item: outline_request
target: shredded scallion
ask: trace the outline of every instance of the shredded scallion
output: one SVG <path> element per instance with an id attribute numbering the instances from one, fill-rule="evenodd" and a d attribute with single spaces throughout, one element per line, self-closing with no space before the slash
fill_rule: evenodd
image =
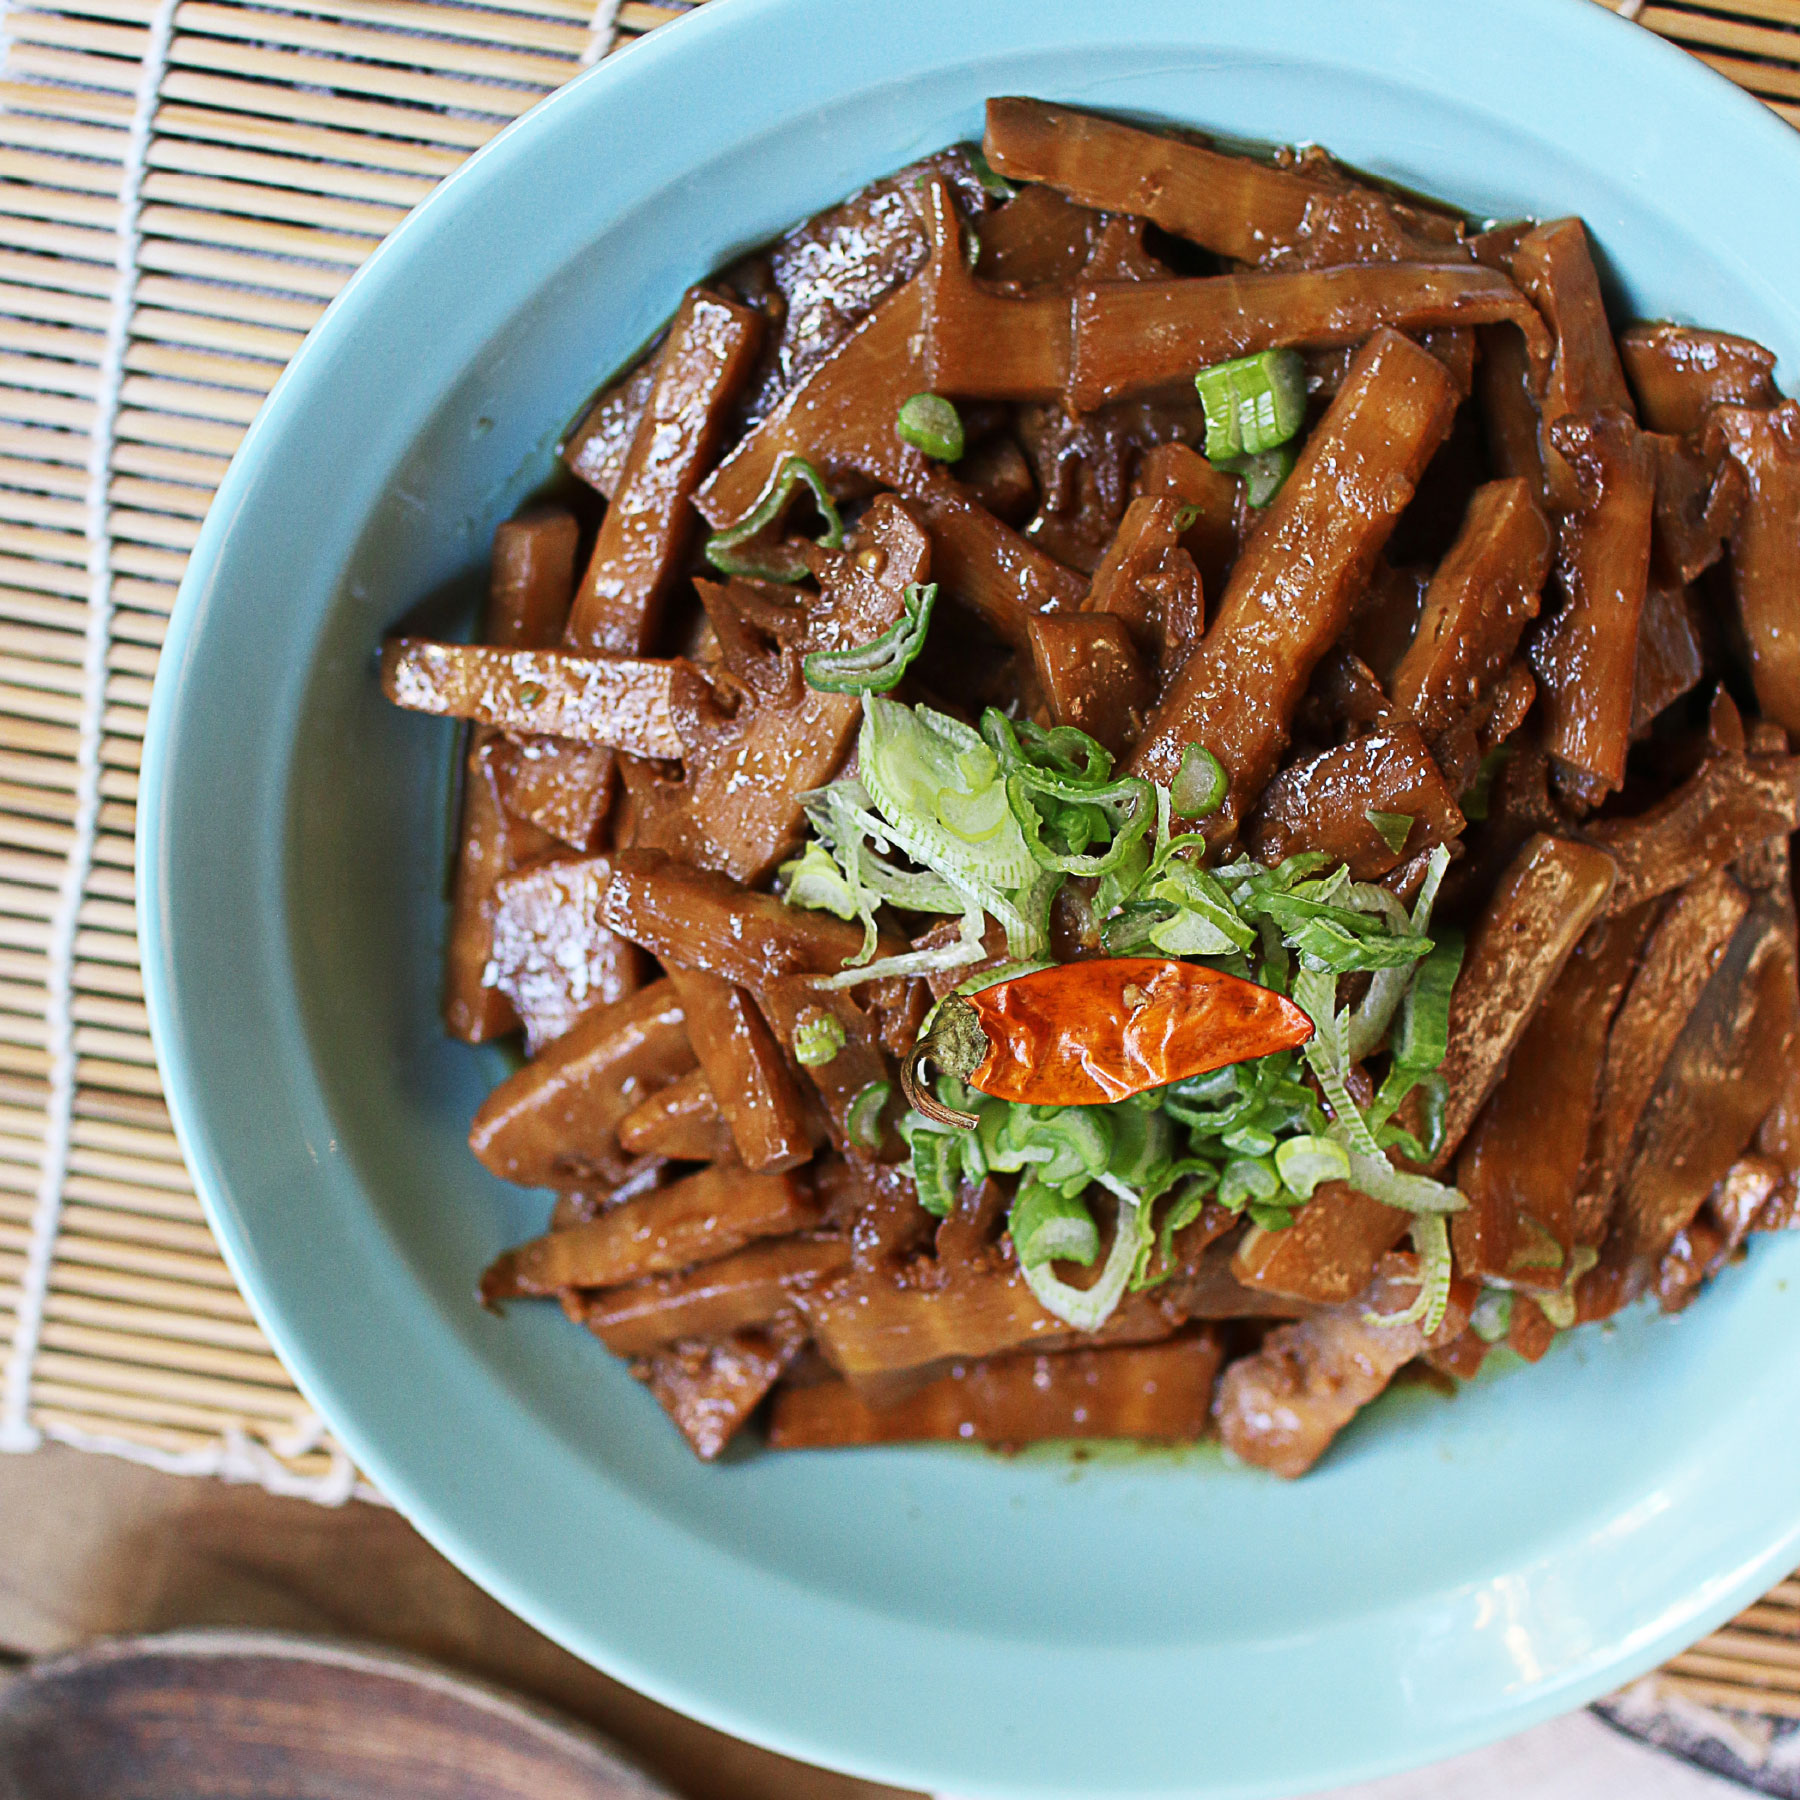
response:
<path id="1" fill-rule="evenodd" d="M 1169 787 L 1170 799 L 1174 811 L 1186 818 L 1202 818 L 1215 812 L 1224 802 L 1228 787 L 1228 778 L 1222 762 L 1211 751 L 1196 743 L 1190 743 L 1184 750 L 1179 768 Z"/>
<path id="2" fill-rule="evenodd" d="M 847 1043 L 844 1027 L 836 1017 L 820 1008 L 807 1008 L 802 1011 L 793 1035 L 793 1049 L 796 1060 L 804 1067 L 821 1067 L 832 1062 Z"/>
<path id="3" fill-rule="evenodd" d="M 811 652 L 802 661 L 806 683 L 817 691 L 844 693 L 884 693 L 896 686 L 924 646 L 938 590 L 936 583 L 910 585 L 903 591 L 903 617 L 867 644 L 842 650 Z"/>
<path id="4" fill-rule="evenodd" d="M 842 519 L 820 473 L 806 458 L 791 453 L 782 459 L 754 507 L 734 525 L 712 534 L 704 543 L 704 554 L 713 567 L 728 575 L 788 582 L 801 581 L 808 571 L 802 561 L 773 537 L 799 485 L 808 488 L 825 523 L 825 531 L 816 541 L 824 548 L 839 548 L 843 541 Z"/>

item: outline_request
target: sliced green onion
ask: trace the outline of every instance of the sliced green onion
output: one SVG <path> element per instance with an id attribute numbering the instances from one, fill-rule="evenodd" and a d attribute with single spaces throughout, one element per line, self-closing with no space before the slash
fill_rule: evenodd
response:
<path id="1" fill-rule="evenodd" d="M 932 393 L 914 394 L 903 402 L 897 412 L 895 430 L 903 442 L 937 461 L 956 462 L 964 455 L 965 431 L 959 412 L 950 400 Z"/>
<path id="2" fill-rule="evenodd" d="M 1215 466 L 1224 472 L 1240 476 L 1246 482 L 1246 500 L 1252 510 L 1262 510 L 1270 504 L 1296 465 L 1299 457 L 1291 444 L 1285 444 L 1256 456 L 1234 456 L 1215 460 Z"/>
<path id="3" fill-rule="evenodd" d="M 1253 1225 L 1266 1232 L 1278 1232 L 1291 1228 L 1295 1220 L 1295 1213 L 1291 1208 L 1252 1201 L 1246 1209 Z"/>
<path id="4" fill-rule="evenodd" d="M 1448 1232 L 1442 1217 L 1433 1213 L 1416 1216 L 1412 1225 L 1412 1239 L 1420 1261 L 1420 1288 L 1415 1300 L 1406 1308 L 1394 1314 L 1365 1313 L 1365 1321 L 1372 1325 L 1394 1327 L 1418 1322 L 1427 1336 L 1435 1333 L 1442 1322 L 1448 1305 L 1452 1275 L 1452 1260 Z"/>
<path id="5" fill-rule="evenodd" d="M 864 696 L 865 717 L 859 740 L 859 774 L 896 844 L 919 862 L 978 896 L 991 912 L 1000 891 L 1023 889 L 1040 871 L 1012 813 L 997 762 L 979 734 L 957 720 L 926 707 L 908 707 L 872 694 Z"/>
<path id="6" fill-rule="evenodd" d="M 1099 1252 L 1099 1231 L 1090 1211 L 1081 1199 L 1064 1195 L 1040 1181 L 1023 1182 L 1009 1217 L 1009 1229 L 1020 1266 L 1030 1268 L 1058 1260 L 1091 1266 Z"/>
<path id="7" fill-rule="evenodd" d="M 1415 815 L 1386 812 L 1371 808 L 1366 810 L 1365 817 L 1393 855 L 1402 854 L 1415 821 Z"/>
<path id="8" fill-rule="evenodd" d="M 1286 443 L 1299 429 L 1304 419 L 1306 400 L 1305 364 L 1294 349 L 1272 349 L 1212 366 L 1196 375 L 1195 384 L 1206 418 L 1205 455 L 1215 462 L 1225 458 L 1257 456 Z"/>
<path id="9" fill-rule="evenodd" d="M 861 909 L 860 898 L 830 853 L 816 840 L 808 840 L 800 857 L 781 865 L 778 873 L 784 903 L 802 909 L 827 911 L 848 921 L 857 918 Z"/>
<path id="10" fill-rule="evenodd" d="M 817 691 L 843 693 L 885 693 L 897 685 L 924 645 L 938 591 L 937 583 L 908 585 L 903 594 L 903 616 L 868 644 L 841 650 L 812 652 L 802 660 L 806 683 Z"/>
<path id="11" fill-rule="evenodd" d="M 1509 1336 L 1514 1298 L 1512 1293 L 1503 1289 L 1491 1288 L 1484 1290 L 1471 1312 L 1470 1328 L 1481 1341 L 1491 1345 L 1501 1342 Z"/>
<path id="12" fill-rule="evenodd" d="M 1241 1211 L 1249 1202 L 1263 1203 L 1273 1200 L 1280 1193 L 1282 1184 L 1274 1169 L 1260 1159 L 1238 1157 L 1227 1163 L 1222 1173 L 1217 1193 L 1218 1203 L 1234 1211 Z"/>
<path id="13" fill-rule="evenodd" d="M 1217 756 L 1199 744 L 1190 743 L 1184 750 L 1179 768 L 1169 788 L 1173 811 L 1187 818 L 1200 818 L 1211 814 L 1223 804 L 1228 788 L 1228 778 L 1223 765 Z"/>
<path id="14" fill-rule="evenodd" d="M 977 149 L 970 152 L 970 161 L 977 179 L 984 191 L 1002 200 L 1009 200 L 1016 196 L 1018 188 L 995 170 L 982 152 Z"/>
<path id="15" fill-rule="evenodd" d="M 854 1147 L 871 1152 L 879 1148 L 881 1140 L 881 1117 L 893 1090 L 887 1081 L 876 1080 L 867 1084 L 852 1098 L 846 1111 L 844 1130 L 847 1139 Z"/>
<path id="16" fill-rule="evenodd" d="M 1301 1199 L 1308 1199 L 1322 1182 L 1347 1180 L 1350 1173 L 1350 1156 L 1341 1144 L 1326 1136 L 1303 1135 L 1286 1140 L 1277 1146 L 1274 1153 L 1276 1170 L 1286 1188 Z"/>
<path id="17" fill-rule="evenodd" d="M 1458 799 L 1457 803 L 1466 820 L 1477 823 L 1485 821 L 1488 816 L 1493 782 L 1514 752 L 1515 746 L 1510 740 L 1498 746 L 1483 757 L 1472 786 Z"/>
<path id="18" fill-rule="evenodd" d="M 1394 1061 L 1402 1068 L 1424 1072 L 1437 1071 L 1447 1053 L 1450 1007 L 1464 952 L 1463 933 L 1452 930 L 1442 930 L 1420 965 L 1402 1003 L 1393 1042 Z"/>
<path id="19" fill-rule="evenodd" d="M 805 458 L 792 452 L 781 461 L 754 507 L 734 525 L 710 535 L 703 547 L 707 561 L 724 574 L 794 583 L 807 574 L 804 564 L 777 545 L 754 542 L 783 517 L 798 484 L 808 487 L 827 527 L 817 542 L 825 548 L 840 548 L 844 537 L 841 517 L 819 471 Z"/>
<path id="20" fill-rule="evenodd" d="M 1395 1169 L 1384 1154 L 1366 1152 L 1348 1144 L 1351 1184 L 1368 1197 L 1390 1206 L 1419 1215 L 1441 1215 L 1464 1210 L 1468 1203 L 1461 1191 L 1427 1177 L 1414 1175 Z"/>
<path id="21" fill-rule="evenodd" d="M 1035 1298 L 1047 1311 L 1077 1331 L 1096 1332 L 1115 1311 L 1138 1264 L 1147 1232 L 1147 1209 L 1128 1199 L 1120 1201 L 1113 1243 L 1100 1276 L 1088 1289 L 1078 1289 L 1056 1278 L 1050 1263 L 1021 1264 L 1022 1273 Z"/>
<path id="22" fill-rule="evenodd" d="M 918 1114 L 909 1112 L 900 1124 L 900 1132 L 911 1148 L 914 1183 L 921 1206 L 936 1217 L 947 1217 L 953 1209 L 962 1162 L 961 1134 L 942 1131 L 931 1126 Z"/>
<path id="23" fill-rule="evenodd" d="M 819 1008 L 802 1009 L 793 1034 L 793 1049 L 797 1061 L 804 1067 L 819 1067 L 830 1063 L 846 1045 L 847 1038 L 843 1025 L 834 1015 Z"/>

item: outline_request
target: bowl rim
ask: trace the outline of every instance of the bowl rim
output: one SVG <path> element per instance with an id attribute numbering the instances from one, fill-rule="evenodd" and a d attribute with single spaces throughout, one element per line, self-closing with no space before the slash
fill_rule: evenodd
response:
<path id="1" fill-rule="evenodd" d="M 501 168 L 525 157 L 573 106 L 628 103 L 633 88 L 772 17 L 810 12 L 841 21 L 841 0 L 715 0 L 564 83 L 459 165 L 359 266 L 279 377 L 231 461 L 192 551 L 169 622 L 143 743 L 136 848 L 136 900 L 146 1003 L 159 1072 L 175 1131 L 213 1233 L 240 1289 L 302 1394 L 356 1461 L 431 1543 L 487 1590 L 556 1641 L 662 1703 L 752 1742 L 817 1764 L 912 1788 L 956 1782 L 971 1794 L 1044 1795 L 1044 1783 L 958 1778 L 922 1757 L 911 1763 L 861 1753 L 839 1725 L 776 1723 L 719 1703 L 685 1673 L 643 1661 L 621 1646 L 599 1644 L 517 1586 L 408 1474 L 404 1457 L 362 1431 L 356 1403 L 322 1373 L 305 1340 L 291 1331 L 279 1296 L 266 1287 L 207 1127 L 207 1098 L 168 1046 L 179 1037 L 180 980 L 169 957 L 170 927 L 158 878 L 171 793 L 177 781 L 171 746 L 181 679 L 197 631 L 202 593 L 216 577 L 230 520 L 279 446 L 297 396 L 315 364 L 354 333 L 368 298 L 423 238 Z M 1454 1755 L 1559 1714 L 1648 1671 L 1731 1616 L 1800 1558 L 1799 1515 L 1789 1528 L 1758 1544 L 1686 1604 L 1663 1610 L 1656 1630 L 1636 1636 L 1624 1651 L 1418 1746 L 1363 1757 L 1308 1777 L 1312 1785 L 1363 1780 Z M 1541 31 L 1567 49 L 1614 62 L 1621 80 L 1641 69 L 1695 108 L 1732 114 L 1734 134 L 1800 175 L 1800 138 L 1765 105 L 1683 51 L 1588 0 L 1509 0 L 1508 23 L 1521 37 Z M 1387 0 L 1386 11 L 1424 11 L 1433 0 Z M 1228 1790 L 1247 1795 L 1276 1791 L 1253 1783 Z M 1089 1782 L 1069 1793 L 1104 1791 Z"/>

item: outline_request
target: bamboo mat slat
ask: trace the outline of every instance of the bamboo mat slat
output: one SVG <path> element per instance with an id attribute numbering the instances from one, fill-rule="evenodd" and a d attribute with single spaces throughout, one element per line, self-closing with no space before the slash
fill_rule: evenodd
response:
<path id="1" fill-rule="evenodd" d="M 155 662 L 188 551 L 242 431 L 324 307 L 390 228 L 467 155 L 585 65 L 701 5 L 578 0 L 70 0 L 0 10 L 0 1370 L 0 1448 L 28 1448 L 42 1437 L 341 1501 L 357 1480 L 262 1340 L 209 1234 L 167 1118 L 144 1019 L 131 882 L 136 771 Z M 1791 1581 L 1663 1672 L 1671 1688 L 1701 1702 L 1800 1719 L 1800 1581 Z M 1800 122 L 1800 0 L 1740 0 L 1708 7 L 1627 1 L 1620 7 Z"/>

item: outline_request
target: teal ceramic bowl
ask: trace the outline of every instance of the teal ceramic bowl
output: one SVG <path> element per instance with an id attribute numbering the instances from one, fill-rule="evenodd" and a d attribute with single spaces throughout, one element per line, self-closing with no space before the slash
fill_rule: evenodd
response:
<path id="1" fill-rule="evenodd" d="M 448 182 L 350 284 L 280 384 L 233 464 L 191 563 L 158 677 L 143 774 L 140 901 L 147 988 L 167 1088 L 198 1183 L 233 1267 L 290 1369 L 363 1467 L 447 1555 L 536 1626 L 630 1684 L 733 1733 L 866 1776 L 971 1795 L 1286 1795 L 1448 1755 L 1583 1702 L 1678 1650 L 1800 1559 L 1800 1242 L 1764 1242 L 1679 1321 L 1634 1315 L 1446 1400 L 1417 1391 L 1390 1396 L 1297 1486 L 1225 1465 L 1216 1453 L 997 1456 L 950 1447 L 695 1461 L 625 1370 L 549 1306 L 488 1317 L 472 1301 L 476 1274 L 496 1251 L 542 1228 L 545 1200 L 491 1182 L 465 1151 L 465 1125 L 499 1065 L 441 1038 L 436 1017 L 449 732 L 379 700 L 372 653 L 387 626 L 424 597 L 477 586 L 490 530 L 547 476 L 556 437 L 587 394 L 668 314 L 684 284 L 874 175 L 979 129 L 985 95 L 1033 93 L 1275 141 L 1320 140 L 1358 164 L 1490 213 L 1583 214 L 1626 312 L 1707 322 L 1763 338 L 1800 374 L 1800 138 L 1718 78 L 1587 0 L 1257 0 L 907 0 L 717 0 L 542 104 Z"/>

